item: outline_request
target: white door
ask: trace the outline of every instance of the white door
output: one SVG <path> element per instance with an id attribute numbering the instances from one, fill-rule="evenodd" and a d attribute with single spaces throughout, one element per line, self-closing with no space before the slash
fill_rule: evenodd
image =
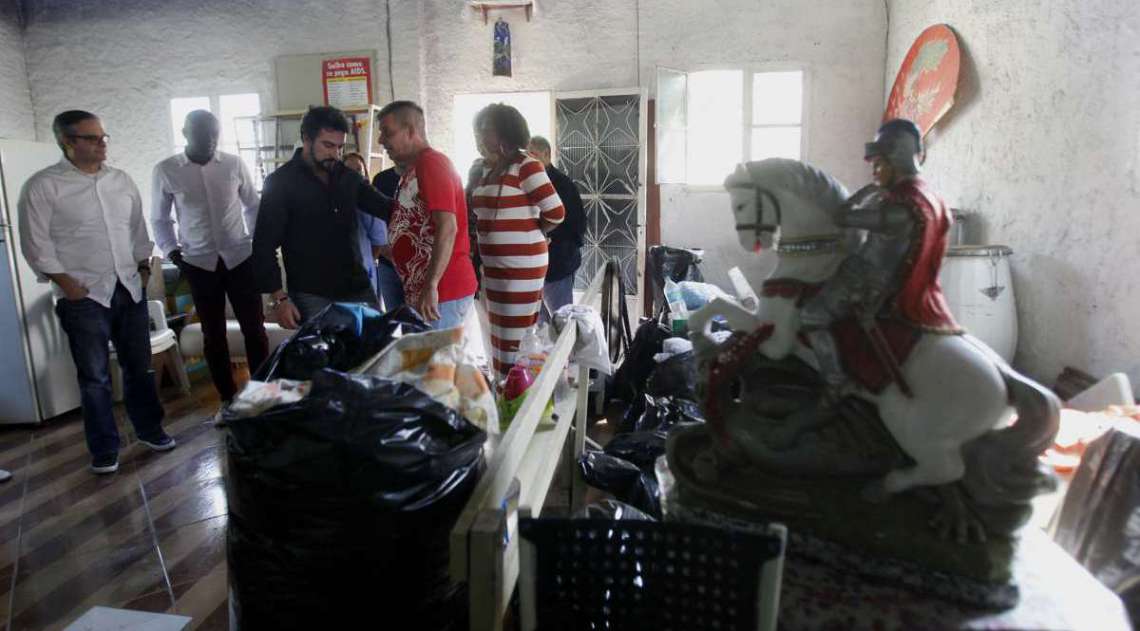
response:
<path id="1" fill-rule="evenodd" d="M 23 185 L 32 174 L 58 161 L 61 157 L 58 147 L 52 144 L 22 141 L 4 140 L 0 142 L 0 179 L 2 183 L 4 212 L 0 216 L 0 222 L 11 227 L 4 231 L 4 261 L 0 270 L 0 300 L 6 303 L 0 318 L 5 333 L 15 324 L 16 335 L 4 335 L 0 342 L 0 352 L 5 359 L 4 377 L 17 380 L 30 381 L 35 403 L 35 414 L 29 417 L 22 412 L 16 417 L 0 410 L 0 423 L 21 423 L 38 422 L 77 408 L 80 402 L 75 370 L 66 339 L 54 311 L 54 302 L 49 284 L 39 282 L 23 257 L 16 234 L 18 198 Z M 8 357 L 19 358 L 19 361 L 7 361 Z"/>

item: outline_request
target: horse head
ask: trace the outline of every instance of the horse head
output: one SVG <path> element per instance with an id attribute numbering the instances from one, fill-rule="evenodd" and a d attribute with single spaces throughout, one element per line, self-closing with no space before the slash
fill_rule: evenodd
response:
<path id="1" fill-rule="evenodd" d="M 738 238 L 744 248 L 757 253 L 770 248 L 790 247 L 814 241 L 834 241 L 840 237 L 840 231 L 833 223 L 830 212 L 847 200 L 847 191 L 841 183 L 813 166 L 794 160 L 774 158 L 740 165 L 725 181 L 725 187 L 729 192 Z"/>

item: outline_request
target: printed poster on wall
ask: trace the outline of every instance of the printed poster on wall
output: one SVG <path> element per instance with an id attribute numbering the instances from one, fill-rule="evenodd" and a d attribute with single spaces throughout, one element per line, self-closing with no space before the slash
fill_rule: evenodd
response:
<path id="1" fill-rule="evenodd" d="M 371 69 L 371 59 L 367 57 L 347 57 L 345 58 L 327 59 L 322 62 L 322 76 L 325 104 L 342 109 L 363 107 L 372 104 Z"/>

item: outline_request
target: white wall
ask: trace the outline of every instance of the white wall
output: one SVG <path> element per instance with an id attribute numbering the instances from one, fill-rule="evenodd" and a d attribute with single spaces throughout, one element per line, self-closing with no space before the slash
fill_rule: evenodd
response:
<path id="1" fill-rule="evenodd" d="M 375 0 L 345 0 L 334 4 L 315 0 L 234 1 L 230 0 L 180 0 L 174 3 L 145 0 L 44 0 L 35 4 L 26 33 L 27 67 L 36 108 L 39 139 L 49 139 L 52 116 L 66 109 L 86 109 L 100 115 L 111 138 L 109 162 L 131 173 L 147 200 L 152 166 L 172 152 L 169 98 L 240 92 L 259 92 L 264 110 L 274 109 L 273 59 L 276 55 L 377 48 L 380 57 L 375 70 L 380 97 L 389 98 L 384 4 Z M 398 97 L 414 98 L 419 91 L 417 34 L 418 8 L 416 0 L 392 0 L 395 91 Z"/>
<path id="2" fill-rule="evenodd" d="M 1051 383 L 1066 364 L 1100 375 L 1122 370 L 1140 384 L 1140 337 L 1138 333 L 1140 257 L 1140 90 L 1140 15 L 1134 0 L 1106 0 L 1099 2 L 1039 0 L 971 1 L 891 0 L 888 70 L 891 81 L 914 38 L 929 25 L 946 22 L 956 30 L 963 48 L 964 76 L 958 89 L 966 94 L 931 139 L 926 174 L 951 206 L 978 212 L 980 242 L 1010 245 L 1014 251 L 1012 265 L 1019 309 L 1020 339 L 1015 364 L 1045 383 Z"/>
<path id="3" fill-rule="evenodd" d="M 860 158 L 861 147 L 881 116 L 885 13 L 881 1 L 795 0 L 719 0 L 714 3 L 685 0 L 590 0 L 541 2 L 537 16 L 528 24 L 520 11 L 502 13 L 512 28 L 513 78 L 491 77 L 492 26 L 452 0 L 426 0 L 423 8 L 424 100 L 432 142 L 445 150 L 452 146 L 451 107 L 455 93 L 539 90 L 563 91 L 643 86 L 653 96 L 655 68 L 659 65 L 685 69 L 779 62 L 804 62 L 810 75 L 809 149 L 804 157 L 852 185 L 867 179 Z M 725 269 L 743 264 L 759 282 L 771 265 L 738 247 L 725 194 L 667 185 L 662 192 L 662 241 L 669 244 L 706 248 L 705 269 L 711 280 L 726 283 Z"/>
<path id="4" fill-rule="evenodd" d="M 862 145 L 873 133 L 882 115 L 882 64 L 885 42 L 885 8 L 878 0 L 843 2 L 831 0 L 769 0 L 763 1 L 725 0 L 713 3 L 675 1 L 666 3 L 667 11 L 642 3 L 642 84 L 651 85 L 657 65 L 683 69 L 751 66 L 761 71 L 765 64 L 802 63 L 808 76 L 805 97 L 808 109 L 805 159 L 854 189 L 869 181 L 869 173 L 862 161 Z M 665 244 L 703 247 L 707 251 L 704 267 L 708 279 L 729 288 L 725 270 L 739 264 L 757 289 L 776 263 L 772 254 L 759 257 L 745 251 L 737 244 L 727 193 L 670 185 L 662 187 L 662 240 Z"/>
<path id="5" fill-rule="evenodd" d="M 12 0 L 0 0 L 0 137 L 23 139 L 32 139 L 34 135 L 33 110 L 25 65 L 23 38 L 19 24 L 16 2 Z"/>

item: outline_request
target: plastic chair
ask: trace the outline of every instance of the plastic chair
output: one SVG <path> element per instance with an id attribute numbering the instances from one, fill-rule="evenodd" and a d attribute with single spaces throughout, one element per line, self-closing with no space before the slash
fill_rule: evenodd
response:
<path id="1" fill-rule="evenodd" d="M 618 631 L 632 629 L 676 630 L 769 631 L 776 628 L 786 531 L 783 525 L 768 525 L 764 534 L 679 522 L 577 519 L 534 519 L 520 518 L 520 611 L 523 630 L 608 629 Z"/>
<path id="2" fill-rule="evenodd" d="M 155 372 L 156 386 L 160 385 L 164 370 L 170 372 L 184 395 L 190 396 L 190 382 L 183 362 L 176 335 L 167 325 L 164 304 L 158 300 L 148 300 L 147 305 L 150 324 L 150 341 L 152 357 L 152 366 Z M 114 401 L 121 401 L 123 396 L 121 369 L 117 360 L 117 354 L 112 344 L 110 359 L 110 369 L 112 381 L 112 393 Z"/>

